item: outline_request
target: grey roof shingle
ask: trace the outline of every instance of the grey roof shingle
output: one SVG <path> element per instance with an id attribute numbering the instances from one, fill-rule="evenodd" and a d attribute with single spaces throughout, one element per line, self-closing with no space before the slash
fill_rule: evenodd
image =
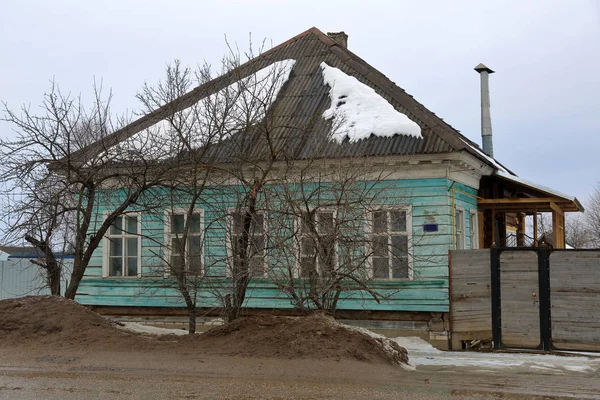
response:
<path id="1" fill-rule="evenodd" d="M 281 156 L 293 159 L 355 157 L 382 155 L 429 154 L 465 150 L 486 163 L 491 164 L 464 142 L 477 146 L 404 91 L 380 72 L 350 51 L 342 47 L 318 29 L 312 28 L 253 59 L 227 74 L 196 88 L 180 98 L 141 118 L 122 129 L 108 136 L 102 141 L 83 149 L 79 154 L 84 160 L 97 155 L 101 150 L 114 145 L 163 119 L 169 114 L 186 108 L 203 98 L 222 89 L 238 77 L 245 77 L 277 61 L 289 59 L 297 60 L 289 79 L 280 91 L 277 99 L 269 111 L 274 129 L 271 139 L 273 148 L 281 150 Z M 371 137 L 354 142 L 339 143 L 329 139 L 327 132 L 331 132 L 331 123 L 320 117 L 330 104 L 329 87 L 324 84 L 320 66 L 323 61 L 371 87 L 397 110 L 403 113 L 420 126 L 423 138 L 401 135 L 390 137 Z M 243 132 L 212 148 L 210 153 L 222 162 L 240 161 L 240 154 L 255 160 L 268 155 L 266 143 Z"/>

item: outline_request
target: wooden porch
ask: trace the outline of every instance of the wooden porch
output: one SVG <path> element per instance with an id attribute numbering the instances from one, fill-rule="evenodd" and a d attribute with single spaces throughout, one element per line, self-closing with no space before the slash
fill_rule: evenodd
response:
<path id="1" fill-rule="evenodd" d="M 516 247 L 539 246 L 538 233 L 536 213 L 547 212 L 552 213 L 552 244 L 554 248 L 565 248 L 565 213 L 583 211 L 583 207 L 577 199 L 522 179 L 506 173 L 500 173 L 482 179 L 478 198 L 480 248 L 499 247 L 512 247 L 506 245 L 507 231 L 516 231 Z M 529 215 L 533 216 L 533 244 L 526 244 L 526 219 Z"/>

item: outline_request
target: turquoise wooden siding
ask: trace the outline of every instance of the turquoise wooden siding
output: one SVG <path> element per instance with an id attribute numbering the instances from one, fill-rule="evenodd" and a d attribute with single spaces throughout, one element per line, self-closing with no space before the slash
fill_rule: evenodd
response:
<path id="1" fill-rule="evenodd" d="M 372 281 L 372 286 L 391 295 L 389 300 L 378 304 L 367 295 L 360 296 L 354 292 L 342 299 L 339 305 L 341 309 L 358 310 L 417 311 L 446 312 L 449 306 L 448 291 L 448 250 L 453 246 L 452 206 L 452 187 L 468 194 L 454 191 L 454 204 L 465 208 L 467 245 L 469 242 L 469 210 L 477 207 L 476 190 L 444 178 L 436 179 L 415 179 L 378 182 L 378 203 L 384 205 L 412 205 L 412 234 L 413 280 Z M 96 250 L 79 289 L 77 299 L 81 304 L 116 306 L 160 306 L 165 307 L 184 306 L 175 287 L 169 287 L 170 280 L 163 278 L 162 251 L 161 244 L 164 240 L 164 208 L 152 213 L 141 214 L 142 234 L 142 277 L 102 278 L 102 247 Z M 235 207 L 235 188 L 231 187 L 227 195 L 220 189 L 213 195 L 207 194 L 199 208 L 203 208 L 205 221 L 204 254 L 205 264 L 209 266 L 212 279 L 216 281 L 225 279 L 226 239 L 225 223 L 221 214 L 223 207 Z M 293 308 L 291 302 L 274 284 L 264 279 L 252 280 L 247 297 L 247 307 L 266 308 Z M 200 291 L 199 307 L 218 306 L 215 298 L 207 291 Z M 423 224 L 438 224 L 438 232 L 424 232 Z M 99 217 L 115 205 L 102 204 L 98 213 Z M 282 217 L 272 213 L 266 219 Z M 219 204 L 216 209 L 210 204 Z M 182 207 L 186 206 L 182 199 Z"/>

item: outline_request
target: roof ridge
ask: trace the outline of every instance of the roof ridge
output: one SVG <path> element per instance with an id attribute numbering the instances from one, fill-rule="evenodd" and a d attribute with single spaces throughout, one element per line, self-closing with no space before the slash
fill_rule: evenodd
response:
<path id="1" fill-rule="evenodd" d="M 312 27 L 287 40 L 217 77 L 194 88 L 182 96 L 137 119 L 129 124 L 86 147 L 74 153 L 72 157 L 76 159 L 81 156 L 84 161 L 128 138 L 163 119 L 165 113 L 176 112 L 188 107 L 188 102 L 198 97 L 198 101 L 205 96 L 221 89 L 233 78 L 241 78 L 245 76 L 250 66 L 259 63 L 285 47 L 290 45 L 309 35 L 313 35 L 327 47 L 333 55 L 343 64 L 369 82 L 381 92 L 384 93 L 409 112 L 451 149 L 455 151 L 464 150 L 481 159 L 477 151 L 472 148 L 469 139 L 419 102 L 402 88 L 392 81 L 384 74 L 357 55 L 335 41 L 316 27 Z M 490 160 L 484 160 L 487 164 Z"/>
<path id="2" fill-rule="evenodd" d="M 364 71 L 357 71 L 381 90 L 385 92 L 397 101 L 402 104 L 400 100 L 385 87 L 370 79 L 369 75 L 373 74 L 386 81 L 402 92 L 410 101 L 416 105 L 417 114 L 423 114 L 433 120 L 434 124 L 428 124 L 429 127 L 455 150 L 465 150 L 489 164 L 489 161 L 482 158 L 478 152 L 473 150 L 470 146 L 475 146 L 483 152 L 479 144 L 471 140 L 432 111 L 417 100 L 403 88 L 399 86 L 384 74 L 352 51 L 336 42 L 323 32 L 314 27 L 303 33 L 312 32 L 323 42 L 330 48 L 335 47 L 334 51 L 340 60 L 353 70 L 357 70 L 355 65 L 348 64 L 348 59 L 350 59 L 360 64 L 362 68 L 367 68 L 369 73 L 365 75 Z M 345 59 L 341 56 L 344 52 L 349 58 Z M 459 138 L 450 138 L 449 135 L 457 135 Z M 443 129 L 435 129 L 439 127 Z M 463 142 L 466 141 L 468 145 Z M 501 165 L 498 161 L 493 159 Z M 422 122 L 427 123 L 427 121 Z"/>
<path id="3" fill-rule="evenodd" d="M 188 99 L 214 86 L 219 87 L 219 81 L 225 81 L 231 76 L 253 64 L 257 63 L 284 47 L 312 33 L 313 34 L 327 36 L 316 27 L 312 27 L 247 61 L 222 75 L 220 75 L 211 80 L 193 88 L 187 93 L 169 102 L 149 113 L 142 116 L 114 132 L 82 149 L 75 151 L 70 157 L 75 160 L 79 157 L 86 159 L 98 150 L 103 150 L 131 137 L 146 127 L 144 125 L 151 122 L 155 123 L 161 120 L 158 116 L 169 110 L 176 109 Z"/>

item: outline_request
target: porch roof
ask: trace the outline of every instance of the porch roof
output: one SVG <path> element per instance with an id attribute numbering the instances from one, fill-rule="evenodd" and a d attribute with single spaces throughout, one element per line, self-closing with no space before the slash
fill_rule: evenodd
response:
<path id="1" fill-rule="evenodd" d="M 508 182 L 512 186 L 517 188 L 527 197 L 519 197 L 495 199 L 479 199 L 479 206 L 493 207 L 496 211 L 511 212 L 581 212 L 585 210 L 582 205 L 576 197 L 565 194 L 535 183 L 500 170 L 494 171 L 494 177 L 502 181 Z"/>

